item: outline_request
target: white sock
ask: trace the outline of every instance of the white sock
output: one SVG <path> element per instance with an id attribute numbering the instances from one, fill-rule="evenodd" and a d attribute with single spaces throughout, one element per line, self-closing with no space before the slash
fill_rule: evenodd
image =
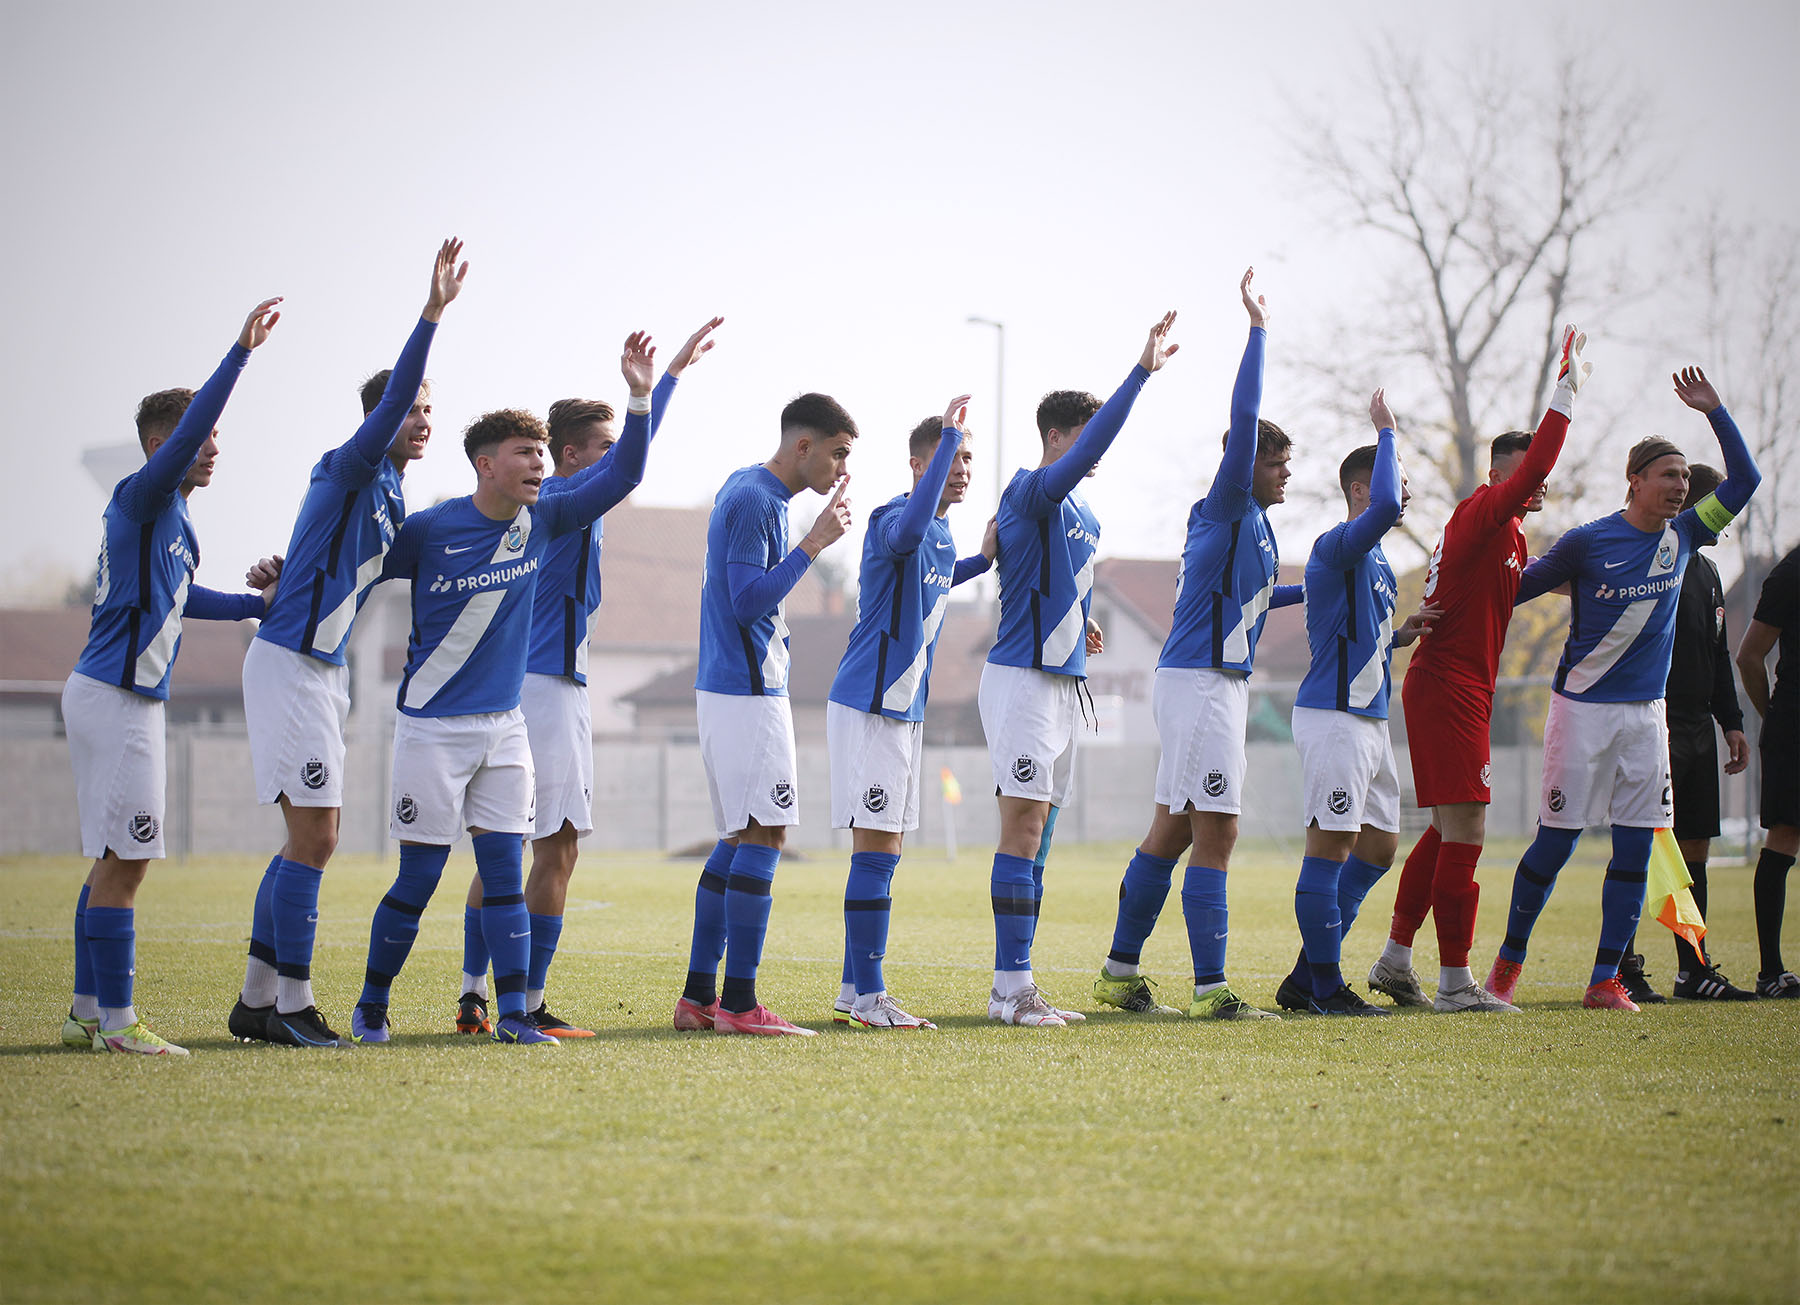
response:
<path id="1" fill-rule="evenodd" d="M 837 1005 L 844 1009 L 849 1009 L 854 1006 L 857 996 L 856 988 L 853 982 L 840 982 L 840 992 Z"/>
<path id="2" fill-rule="evenodd" d="M 1133 963 L 1121 962 L 1108 958 L 1103 963 L 1103 968 L 1107 975 L 1116 978 L 1129 977 L 1137 975 L 1141 972 L 1139 964 Z"/>
<path id="3" fill-rule="evenodd" d="M 1456 967 L 1441 966 L 1438 987 L 1440 993 L 1448 993 L 1475 983 L 1471 968 L 1467 966 Z"/>
<path id="4" fill-rule="evenodd" d="M 478 976 L 463 972 L 461 976 L 463 994 L 475 994 L 485 1001 L 488 997 L 488 981 L 486 971 Z"/>
<path id="5" fill-rule="evenodd" d="M 860 1013 L 870 1012 L 874 1010 L 880 997 L 885 995 L 885 990 L 864 994 L 856 993 L 853 1000 L 853 1009 Z"/>
<path id="6" fill-rule="evenodd" d="M 316 1004 L 310 979 L 298 979 L 278 977 L 277 985 L 276 1008 L 279 1014 L 294 1014 Z"/>
<path id="7" fill-rule="evenodd" d="M 525 996 L 525 1003 L 527 1012 L 534 1012 L 545 1004 L 545 989 L 527 989 Z"/>
<path id="8" fill-rule="evenodd" d="M 1405 970 L 1412 966 L 1412 946 L 1399 944 L 1390 938 L 1385 943 L 1381 959 L 1391 967 Z"/>
<path id="9" fill-rule="evenodd" d="M 122 1008 L 99 1008 L 100 1014 L 101 1028 L 103 1032 L 117 1033 L 129 1028 L 139 1021 L 132 1004 Z"/>
<path id="10" fill-rule="evenodd" d="M 72 1011 L 73 1016 L 79 1020 L 93 1020 L 99 1017 L 99 1009 L 96 996 L 89 994 L 73 994 Z"/>
<path id="11" fill-rule="evenodd" d="M 1224 980 L 1210 983 L 1194 985 L 1193 994 L 1196 999 L 1210 992 L 1225 986 Z"/>
<path id="12" fill-rule="evenodd" d="M 275 967 L 255 957 L 250 957 L 247 961 L 244 983 L 241 992 L 241 999 L 246 1006 L 259 1008 L 271 1006 L 276 1000 L 278 975 Z"/>
<path id="13" fill-rule="evenodd" d="M 1006 971 L 998 970 L 994 971 L 994 989 L 1002 999 L 1017 995 L 1034 984 L 1033 974 L 1031 970 Z"/>

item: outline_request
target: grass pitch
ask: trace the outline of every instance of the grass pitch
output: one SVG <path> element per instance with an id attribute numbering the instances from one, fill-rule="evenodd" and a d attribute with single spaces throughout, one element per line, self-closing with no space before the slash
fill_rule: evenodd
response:
<path id="1" fill-rule="evenodd" d="M 969 849 L 954 867 L 924 848 L 901 863 L 887 974 L 902 1004 L 939 1021 L 936 1034 L 851 1033 L 828 1025 L 840 957 L 843 858 L 788 859 L 780 873 L 761 990 L 770 1007 L 826 1031 L 814 1040 L 677 1035 L 667 1024 L 684 968 L 696 864 L 643 856 L 590 856 L 579 867 L 552 985 L 553 1006 L 601 1033 L 557 1048 L 508 1048 L 452 1034 L 468 852 L 455 855 L 394 998 L 394 1045 L 317 1053 L 231 1043 L 223 1025 L 239 981 L 256 864 L 157 865 L 139 901 L 138 1007 L 193 1058 L 153 1061 L 62 1050 L 55 1042 L 68 997 L 70 911 L 85 864 L 67 858 L 0 861 L 1 1300 L 1356 1301 L 1791 1300 L 1800 1276 L 1800 1003 L 1670 1004 L 1633 1017 L 1578 1008 L 1597 935 L 1601 840 L 1588 839 L 1538 927 L 1516 1017 L 1295 1018 L 1253 1026 L 1141 1021 L 1095 1008 L 1090 982 L 1107 947 L 1126 847 L 1059 848 L 1036 948 L 1041 986 L 1091 1019 L 1067 1030 L 1004 1029 L 984 1019 L 992 944 L 985 855 Z M 1232 879 L 1234 986 L 1266 1007 L 1295 950 L 1292 856 L 1242 849 Z M 326 874 L 316 969 L 322 1008 L 346 1030 L 374 909 L 393 867 L 346 857 Z M 1742 983 L 1756 970 L 1748 869 L 1713 868 L 1715 959 Z M 1171 1003 L 1185 1005 L 1187 947 L 1174 894 L 1144 958 Z M 1515 847 L 1489 854 L 1475 967 L 1483 973 L 1501 933 Z M 1345 973 L 1358 983 L 1384 936 L 1396 875 L 1378 884 L 1346 946 Z M 1667 932 L 1648 925 L 1640 942 L 1665 990 L 1674 966 Z M 1436 962 L 1427 926 L 1417 958 L 1428 985 Z"/>

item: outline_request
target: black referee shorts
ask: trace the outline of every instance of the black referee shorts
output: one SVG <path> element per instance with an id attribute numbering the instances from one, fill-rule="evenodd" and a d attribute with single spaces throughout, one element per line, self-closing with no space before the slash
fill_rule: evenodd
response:
<path id="1" fill-rule="evenodd" d="M 1759 747 L 1762 772 L 1760 823 L 1765 830 L 1779 825 L 1800 826 L 1800 717 L 1785 715 L 1766 720 L 1760 736 Z"/>
<path id="2" fill-rule="evenodd" d="M 1669 725 L 1671 781 L 1674 811 L 1672 831 L 1678 840 L 1716 838 L 1720 832 L 1720 768 L 1713 720 L 1709 717 L 1702 722 L 1685 723 L 1671 721 Z"/>

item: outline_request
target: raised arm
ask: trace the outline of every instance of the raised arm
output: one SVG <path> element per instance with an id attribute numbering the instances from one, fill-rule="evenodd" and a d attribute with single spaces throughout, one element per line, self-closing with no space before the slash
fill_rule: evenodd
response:
<path id="1" fill-rule="evenodd" d="M 1222 459 L 1212 488 L 1217 491 L 1222 483 L 1236 485 L 1247 491 L 1252 485 L 1257 446 L 1258 422 L 1262 394 L 1268 313 L 1264 296 L 1252 297 L 1253 267 L 1244 274 L 1240 286 L 1240 293 L 1250 318 L 1249 336 L 1233 389 L 1230 426 Z M 1207 502 L 1212 505 L 1213 492 L 1209 491 Z"/>
<path id="2" fill-rule="evenodd" d="M 1402 508 L 1399 466 L 1392 415 L 1385 404 L 1384 391 L 1378 389 L 1371 400 L 1371 418 L 1378 428 L 1377 451 L 1370 479 L 1368 505 L 1330 544 L 1320 541 L 1326 550 L 1323 560 L 1334 568 L 1347 567 L 1372 550 L 1399 519 Z"/>
<path id="3" fill-rule="evenodd" d="M 1672 375 L 1677 395 L 1688 406 L 1706 415 L 1718 441 L 1727 477 L 1713 492 L 1692 507 L 1701 523 L 1715 535 L 1721 532 L 1746 505 L 1761 481 L 1760 471 L 1733 419 L 1724 407 L 1715 389 L 1699 367 L 1688 367 Z"/>
<path id="4" fill-rule="evenodd" d="M 458 267 L 456 260 L 464 245 L 453 237 L 444 241 L 436 253 L 427 302 L 415 327 L 390 374 L 381 399 L 352 438 L 361 460 L 372 469 L 378 468 L 417 397 L 434 334 L 445 308 L 459 295 L 470 265 L 465 261 Z"/>
<path id="5" fill-rule="evenodd" d="M 1551 399 L 1527 450 L 1514 470 L 1485 501 L 1487 519 L 1479 524 L 1490 528 L 1523 514 L 1556 464 L 1568 433 L 1574 397 L 1592 371 L 1592 364 L 1580 358 L 1587 337 L 1570 324 L 1564 330 L 1558 376 Z"/>
<path id="6" fill-rule="evenodd" d="M 918 549 L 936 512 L 963 436 L 959 424 L 966 419 L 966 411 L 970 396 L 965 394 L 952 399 L 943 417 L 943 425 L 938 445 L 930 462 L 904 508 L 899 513 L 890 513 L 885 524 L 885 546 L 892 555 L 906 555 Z"/>
<path id="7" fill-rule="evenodd" d="M 688 338 L 674 356 L 663 376 L 658 382 L 651 397 L 649 437 L 653 440 L 659 429 L 679 380 L 687 368 L 713 348 L 717 342 L 709 338 L 713 330 L 723 323 L 724 318 L 716 316 L 710 319 Z"/>
<path id="8" fill-rule="evenodd" d="M 627 496 L 641 482 L 647 460 L 651 415 L 651 384 L 655 350 L 647 333 L 635 332 L 628 336 L 621 357 L 621 369 L 630 390 L 626 420 L 618 442 L 597 462 L 570 477 L 567 492 L 539 499 L 539 513 L 554 536 L 587 526 Z"/>

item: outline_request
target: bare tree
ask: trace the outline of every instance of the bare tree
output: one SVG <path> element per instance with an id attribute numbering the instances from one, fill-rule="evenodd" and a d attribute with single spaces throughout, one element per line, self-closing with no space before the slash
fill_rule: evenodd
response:
<path id="1" fill-rule="evenodd" d="M 1578 60 L 1565 61 L 1546 74 L 1476 57 L 1459 69 L 1431 66 L 1391 42 L 1367 55 L 1375 108 L 1363 122 L 1323 111 L 1303 120 L 1295 145 L 1311 187 L 1361 230 L 1392 239 L 1372 243 L 1383 285 L 1369 313 L 1338 335 L 1328 359 L 1313 367 L 1349 403 L 1349 377 L 1384 376 L 1392 394 L 1428 399 L 1406 415 L 1409 477 L 1427 502 L 1443 508 L 1472 492 L 1486 474 L 1485 441 L 1506 428 L 1531 429 L 1549 396 L 1565 314 L 1617 293 L 1595 239 L 1647 189 L 1652 169 L 1644 156 L 1648 118 L 1639 95 Z M 1427 510 L 1412 536 L 1422 549 L 1443 513 Z"/>

